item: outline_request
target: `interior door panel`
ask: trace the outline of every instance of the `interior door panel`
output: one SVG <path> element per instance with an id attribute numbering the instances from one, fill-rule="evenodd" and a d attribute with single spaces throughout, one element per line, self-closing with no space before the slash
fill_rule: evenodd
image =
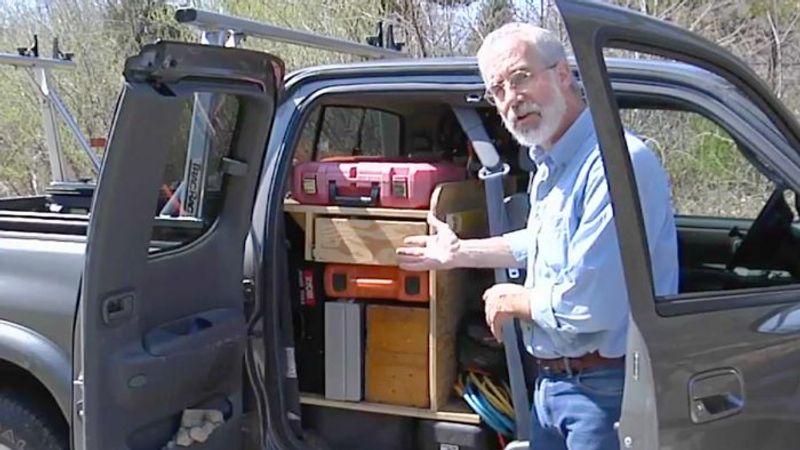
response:
<path id="1" fill-rule="evenodd" d="M 208 408 L 220 411 L 225 419 L 204 442 L 195 441 L 191 447 L 202 450 L 240 448 L 243 437 L 243 361 L 246 338 L 245 296 L 243 289 L 243 248 L 251 222 L 252 206 L 279 85 L 275 77 L 281 62 L 266 54 L 244 50 L 168 42 L 149 45 L 125 63 L 125 84 L 117 106 L 91 217 L 75 344 L 73 443 L 75 449 L 98 450 L 112 449 L 149 450 L 162 448 L 175 438 L 185 409 Z M 164 174 L 170 171 L 188 174 L 176 191 L 187 190 L 181 211 L 198 210 L 196 217 L 164 215 L 159 193 L 165 190 Z M 199 148 L 203 158 L 197 167 L 191 155 Z"/>

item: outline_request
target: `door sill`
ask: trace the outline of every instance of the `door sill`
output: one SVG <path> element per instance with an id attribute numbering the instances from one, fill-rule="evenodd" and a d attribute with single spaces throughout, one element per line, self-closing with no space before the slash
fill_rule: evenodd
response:
<path id="1" fill-rule="evenodd" d="M 424 419 L 473 424 L 480 424 L 480 417 L 476 414 L 469 412 L 467 408 L 456 401 L 451 402 L 440 411 L 434 411 L 429 409 L 364 402 L 354 402 L 334 400 L 327 399 L 320 395 L 303 393 L 300 397 L 301 403 L 303 404 L 337 408 L 383 414 L 412 417 Z"/>

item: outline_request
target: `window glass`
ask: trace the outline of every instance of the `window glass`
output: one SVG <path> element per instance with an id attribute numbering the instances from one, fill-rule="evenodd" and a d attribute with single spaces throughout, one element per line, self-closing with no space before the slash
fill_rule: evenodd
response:
<path id="1" fill-rule="evenodd" d="M 679 293 L 726 291 L 793 284 L 800 282 L 800 255 L 794 193 L 779 188 L 745 156 L 748 150 L 741 147 L 723 127 L 700 113 L 658 109 L 629 109 L 621 111 L 623 125 L 644 140 L 660 159 L 668 174 L 678 230 L 680 281 Z"/>
<path id="2" fill-rule="evenodd" d="M 351 156 L 395 156 L 399 155 L 401 124 L 400 117 L 394 114 L 374 109 L 354 107 L 324 106 L 312 113 L 304 126 L 295 151 L 295 162 L 302 162 L 314 159 L 319 160 L 332 157 Z"/>
<path id="3" fill-rule="evenodd" d="M 165 145 L 168 158 L 158 195 L 155 226 L 153 232 L 154 243 L 156 248 L 172 247 L 190 242 L 205 232 L 217 218 L 223 197 L 224 183 L 224 159 L 230 151 L 237 123 L 239 103 L 235 95 L 199 93 L 184 102 L 177 132 L 173 134 L 173 139 Z"/>
<path id="4" fill-rule="evenodd" d="M 773 183 L 745 158 L 742 151 L 729 133 L 714 122 L 699 113 L 671 110 L 631 109 L 620 111 L 624 126 L 638 134 L 659 157 L 669 176 L 673 194 L 673 206 L 677 215 L 755 219 L 774 188 Z"/>

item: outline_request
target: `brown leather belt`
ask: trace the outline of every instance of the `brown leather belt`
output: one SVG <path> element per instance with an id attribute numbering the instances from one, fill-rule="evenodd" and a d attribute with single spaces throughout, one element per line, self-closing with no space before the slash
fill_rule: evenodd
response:
<path id="1" fill-rule="evenodd" d="M 535 358 L 539 370 L 547 374 L 579 373 L 584 370 L 592 368 L 596 368 L 604 366 L 623 365 L 625 360 L 624 356 L 615 358 L 608 358 L 601 356 L 598 352 L 594 352 L 575 358 L 569 358 L 547 359 Z"/>

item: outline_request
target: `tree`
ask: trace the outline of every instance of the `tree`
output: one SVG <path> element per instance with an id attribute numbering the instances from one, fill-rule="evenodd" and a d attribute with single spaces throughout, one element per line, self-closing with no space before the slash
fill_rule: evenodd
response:
<path id="1" fill-rule="evenodd" d="M 130 49 L 125 53 L 133 53 L 143 45 L 162 39 L 177 40 L 190 38 L 185 28 L 180 27 L 172 19 L 175 10 L 164 0 L 108 0 L 105 13 L 106 18 L 104 24 L 108 34 L 115 36 L 117 46 L 121 49 Z"/>
<path id="2" fill-rule="evenodd" d="M 510 0 L 486 0 L 482 6 L 475 22 L 473 26 L 472 31 L 467 41 L 467 47 L 472 54 L 477 51 L 486 35 L 498 27 L 515 19 L 515 15 L 514 6 Z"/>

